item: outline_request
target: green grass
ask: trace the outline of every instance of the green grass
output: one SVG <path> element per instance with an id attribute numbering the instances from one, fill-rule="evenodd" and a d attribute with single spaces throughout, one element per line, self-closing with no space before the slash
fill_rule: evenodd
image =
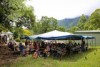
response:
<path id="1" fill-rule="evenodd" d="M 45 59 L 41 57 L 40 57 L 37 59 L 33 59 L 31 55 L 30 55 L 27 57 L 21 57 L 17 59 L 17 61 L 7 65 L 1 66 L 4 67 L 100 67 L 100 47 L 99 46 L 97 47 L 93 47 L 89 50 L 86 52 L 75 54 L 70 56 L 62 57 L 64 58 L 60 61 L 59 59 L 55 59 L 51 57 L 50 57 L 46 59 Z M 84 58 L 87 57 L 87 59 Z"/>

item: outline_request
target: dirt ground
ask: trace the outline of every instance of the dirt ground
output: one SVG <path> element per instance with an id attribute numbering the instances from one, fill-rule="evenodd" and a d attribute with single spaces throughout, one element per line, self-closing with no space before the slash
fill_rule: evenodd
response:
<path id="1" fill-rule="evenodd" d="M 18 56 L 14 55 L 13 54 L 13 53 L 8 47 L 4 45 L 0 45 L 0 66 L 5 65 L 3 64 L 7 64 L 15 60 Z"/>

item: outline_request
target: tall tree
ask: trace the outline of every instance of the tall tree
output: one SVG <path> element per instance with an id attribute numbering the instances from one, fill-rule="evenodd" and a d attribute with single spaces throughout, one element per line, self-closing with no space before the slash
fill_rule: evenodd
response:
<path id="1" fill-rule="evenodd" d="M 23 9 L 22 16 L 19 17 L 16 24 L 19 28 L 20 27 L 24 26 L 28 28 L 28 29 L 32 29 L 35 23 L 35 16 L 33 12 L 34 11 L 32 7 L 27 7 Z"/>
<path id="2" fill-rule="evenodd" d="M 79 20 L 77 26 L 78 26 L 78 30 L 83 30 L 84 29 L 84 25 L 87 20 L 86 16 L 83 14 L 82 15 Z"/>
<path id="3" fill-rule="evenodd" d="M 50 26 L 50 20 L 47 16 L 43 16 L 40 21 L 42 25 L 41 32 L 42 33 L 43 33 L 47 32 Z"/>
<path id="4" fill-rule="evenodd" d="M 23 1 L 25 0 L 0 0 L 0 23 L 5 27 L 9 29 L 11 28 L 10 21 L 11 20 L 13 20 L 21 14 L 19 12 L 24 8 L 23 5 L 24 7 Z"/>
<path id="5" fill-rule="evenodd" d="M 33 28 L 34 34 L 39 34 L 43 32 L 42 29 L 42 23 L 39 21 L 35 23 Z"/>
<path id="6" fill-rule="evenodd" d="M 72 27 L 66 31 L 72 32 L 72 33 L 78 30 L 78 27 L 76 26 L 74 26 Z"/>
<path id="7" fill-rule="evenodd" d="M 100 9 L 98 9 L 94 11 L 91 15 L 88 22 L 85 24 L 85 26 L 87 29 L 92 30 L 100 29 Z"/>
<path id="8" fill-rule="evenodd" d="M 58 25 L 57 19 L 56 19 L 52 17 L 50 17 L 50 23 L 52 27 L 52 31 L 53 30 L 57 29 Z"/>
<path id="9" fill-rule="evenodd" d="M 34 33 L 37 34 L 44 33 L 49 31 L 56 30 L 65 31 L 65 28 L 60 26 L 58 26 L 58 24 L 57 19 L 56 19 L 52 17 L 43 16 L 41 19 L 40 21 L 39 19 L 39 21 L 35 23 L 34 29 Z"/>
<path id="10" fill-rule="evenodd" d="M 25 6 L 25 3 L 23 3 L 27 0 L 0 0 L 0 24 L 3 24 L 1 25 L 9 29 L 13 28 L 12 27 L 11 25 L 12 23 L 10 22 L 15 22 L 17 26 L 17 27 L 24 26 L 25 26 L 29 28 L 33 26 L 35 21 L 35 16 L 33 12 L 33 8 Z"/>

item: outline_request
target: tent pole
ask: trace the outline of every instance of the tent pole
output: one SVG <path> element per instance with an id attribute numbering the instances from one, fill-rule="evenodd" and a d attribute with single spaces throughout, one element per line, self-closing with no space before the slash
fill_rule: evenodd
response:
<path id="1" fill-rule="evenodd" d="M 87 47 L 89 47 L 88 38 L 87 40 Z"/>
<path id="2" fill-rule="evenodd" d="M 93 40 L 93 45 L 95 45 L 94 38 Z"/>
<path id="3" fill-rule="evenodd" d="M 95 39 L 95 48 L 96 46 L 96 37 Z"/>
<path id="4" fill-rule="evenodd" d="M 92 46 L 93 44 L 93 38 L 92 40 Z"/>
<path id="5" fill-rule="evenodd" d="M 91 45 L 93 49 L 92 40 L 91 38 L 91 40 Z"/>
<path id="6" fill-rule="evenodd" d="M 87 40 L 87 45 L 88 43 L 88 38 Z"/>

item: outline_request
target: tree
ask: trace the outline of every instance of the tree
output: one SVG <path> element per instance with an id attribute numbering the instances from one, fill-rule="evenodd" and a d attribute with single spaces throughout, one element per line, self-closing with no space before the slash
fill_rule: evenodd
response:
<path id="1" fill-rule="evenodd" d="M 32 7 L 27 7 L 24 2 L 26 1 L 24 0 L 0 0 L 0 24 L 10 30 L 12 29 L 12 23 L 10 22 L 15 22 L 17 27 L 19 27 L 26 26 L 27 28 L 32 29 L 33 26 L 35 21 L 35 16 L 33 12 L 34 11 Z"/>
<path id="2" fill-rule="evenodd" d="M 27 29 L 23 29 L 23 35 L 28 36 L 32 35 L 31 31 Z"/>
<path id="3" fill-rule="evenodd" d="M 58 24 L 57 23 L 57 19 L 56 19 L 52 17 L 43 16 L 40 21 L 41 29 L 41 33 L 43 33 L 57 29 Z"/>
<path id="4" fill-rule="evenodd" d="M 47 32 L 50 26 L 50 20 L 47 16 L 43 16 L 40 21 L 42 25 L 41 32 L 42 33 L 43 33 Z"/>
<path id="5" fill-rule="evenodd" d="M 5 31 L 9 31 L 7 29 L 0 24 L 0 32 Z"/>
<path id="6" fill-rule="evenodd" d="M 83 30 L 84 29 L 84 25 L 87 20 L 87 19 L 83 13 L 79 20 L 77 26 L 78 26 L 78 30 Z"/>
<path id="7" fill-rule="evenodd" d="M 59 26 L 58 25 L 57 30 L 62 31 L 66 31 L 64 27 L 63 26 Z"/>
<path id="8" fill-rule="evenodd" d="M 34 34 L 38 34 L 42 33 L 42 24 L 39 20 L 38 22 L 36 22 L 33 28 L 35 29 L 33 29 L 34 33 Z"/>
<path id="9" fill-rule="evenodd" d="M 50 23 L 52 27 L 52 30 L 56 30 L 58 26 L 58 24 L 57 19 L 56 19 L 52 17 L 50 17 Z"/>
<path id="10" fill-rule="evenodd" d="M 85 25 L 86 28 L 90 30 L 95 30 L 100 28 L 100 9 L 98 9 L 94 11 L 91 15 L 88 21 Z"/>
<path id="11" fill-rule="evenodd" d="M 10 21 L 11 20 L 17 19 L 15 18 L 21 15 L 20 14 L 21 10 L 25 7 L 22 6 L 24 6 L 23 1 L 25 0 L 0 0 L 0 23 L 5 27 L 9 29 L 11 28 Z"/>
<path id="12" fill-rule="evenodd" d="M 28 29 L 32 29 L 34 25 L 35 21 L 35 16 L 33 12 L 34 11 L 32 7 L 27 7 L 23 10 L 22 14 L 23 15 L 19 17 L 16 24 L 18 28 L 19 27 L 20 27 L 24 26 L 28 28 Z"/>
<path id="13" fill-rule="evenodd" d="M 58 26 L 58 24 L 57 19 L 56 19 L 52 17 L 42 16 L 41 20 L 39 20 L 39 21 L 35 23 L 34 28 L 34 32 L 35 34 L 39 34 L 44 33 L 49 31 L 56 30 L 65 31 L 65 28 L 60 26 Z"/>
<path id="14" fill-rule="evenodd" d="M 40 33 L 43 33 L 54 30 L 60 30 L 65 31 L 65 28 L 60 26 L 58 26 L 58 24 L 57 19 L 53 18 L 54 17 L 49 17 L 43 16 L 40 21 L 40 22 L 42 26 L 41 30 L 43 31 Z"/>
<path id="15" fill-rule="evenodd" d="M 72 32 L 74 32 L 78 30 L 78 27 L 76 26 L 74 26 L 70 28 L 71 29 L 67 31 L 74 33 Z"/>

